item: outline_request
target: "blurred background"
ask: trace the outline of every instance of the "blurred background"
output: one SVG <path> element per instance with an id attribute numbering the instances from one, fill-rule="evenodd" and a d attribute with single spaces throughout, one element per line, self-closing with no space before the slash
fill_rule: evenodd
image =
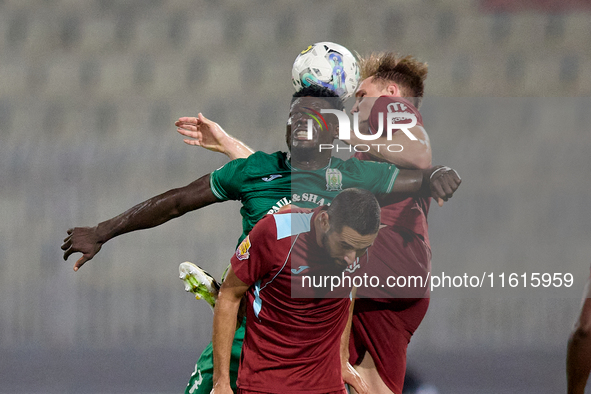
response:
<path id="1" fill-rule="evenodd" d="M 432 207 L 430 218 L 434 273 L 481 275 L 486 273 L 572 273 L 576 283 L 566 291 L 510 291 L 498 287 L 484 291 L 435 289 L 427 316 L 411 342 L 407 363 L 419 378 L 434 385 L 442 393 L 565 393 L 564 360 L 567 337 L 577 314 L 591 254 L 589 192 L 591 133 L 591 7 L 586 0 L 478 0 L 344 1 L 82 0 L 0 0 L 0 393 L 182 393 L 199 354 L 211 337 L 211 308 L 185 293 L 177 272 L 179 262 L 190 260 L 220 277 L 240 234 L 239 203 L 229 202 L 194 212 L 154 229 L 121 236 L 104 245 L 102 251 L 76 274 L 71 269 L 79 254 L 64 262 L 59 248 L 70 226 L 93 226 L 154 195 L 188 183 L 226 163 L 225 157 L 183 144 L 172 123 L 179 117 L 203 113 L 255 148 L 269 152 L 284 149 L 284 125 L 292 92 L 290 67 L 299 52 L 316 41 L 334 41 L 362 54 L 387 50 L 414 55 L 430 65 L 422 114 L 432 141 L 435 162 L 456 167 L 465 182 L 455 197 L 442 208 Z"/>

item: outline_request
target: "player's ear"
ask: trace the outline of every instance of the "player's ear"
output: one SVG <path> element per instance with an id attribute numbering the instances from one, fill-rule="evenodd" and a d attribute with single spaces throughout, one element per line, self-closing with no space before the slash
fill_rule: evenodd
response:
<path id="1" fill-rule="evenodd" d="M 391 96 L 396 96 L 396 97 L 400 96 L 400 91 L 399 87 L 396 83 L 392 83 L 388 85 L 387 85 L 385 91 L 386 89 L 387 94 Z"/>
<path id="2" fill-rule="evenodd" d="M 286 125 L 286 132 L 285 137 L 286 143 L 288 147 L 291 147 L 291 143 L 290 139 L 291 133 L 291 118 L 289 118 Z"/>
<path id="3" fill-rule="evenodd" d="M 337 139 L 339 136 L 339 128 L 338 124 L 333 126 L 332 125 L 333 129 L 332 133 L 333 139 Z"/>
<path id="4" fill-rule="evenodd" d="M 335 121 L 334 117 L 329 117 L 329 121 L 327 121 L 327 125 L 333 139 L 337 139 L 339 135 L 339 123 L 337 118 Z"/>
<path id="5" fill-rule="evenodd" d="M 330 228 L 329 217 L 328 213 L 326 211 L 322 211 L 319 215 L 320 222 L 320 226 L 322 230 L 324 233 L 328 232 L 329 228 Z"/>

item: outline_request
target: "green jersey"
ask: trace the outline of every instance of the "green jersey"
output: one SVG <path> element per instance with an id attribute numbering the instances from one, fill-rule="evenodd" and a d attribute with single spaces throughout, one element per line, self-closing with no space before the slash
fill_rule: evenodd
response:
<path id="1" fill-rule="evenodd" d="M 309 171 L 292 167 L 285 152 L 276 152 L 272 154 L 256 152 L 247 158 L 234 160 L 211 173 L 210 184 L 214 195 L 221 200 L 238 200 L 242 202 L 241 214 L 243 218 L 243 232 L 239 242 L 244 238 L 264 215 L 275 213 L 282 207 L 291 203 L 304 208 L 313 208 L 323 205 L 328 205 L 341 190 L 354 187 L 368 190 L 375 194 L 385 194 L 391 191 L 400 170 L 392 164 L 358 160 L 354 158 L 345 161 L 332 156 L 328 165 L 321 169 Z"/>

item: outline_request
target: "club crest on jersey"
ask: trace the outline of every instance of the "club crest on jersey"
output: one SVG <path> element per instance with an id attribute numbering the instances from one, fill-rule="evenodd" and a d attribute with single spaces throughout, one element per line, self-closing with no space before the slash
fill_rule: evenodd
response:
<path id="1" fill-rule="evenodd" d="M 344 270 L 350 273 L 352 273 L 358 269 L 360 267 L 359 258 L 356 258 L 356 259 L 353 263 L 349 264 L 347 268 Z"/>
<path id="2" fill-rule="evenodd" d="M 241 243 L 238 247 L 236 251 L 236 257 L 240 260 L 245 260 L 249 258 L 250 254 L 249 255 L 249 250 L 251 246 L 250 240 L 248 235 Z"/>
<path id="3" fill-rule="evenodd" d="M 330 168 L 326 170 L 326 191 L 338 191 L 342 190 L 342 173 L 337 169 Z"/>

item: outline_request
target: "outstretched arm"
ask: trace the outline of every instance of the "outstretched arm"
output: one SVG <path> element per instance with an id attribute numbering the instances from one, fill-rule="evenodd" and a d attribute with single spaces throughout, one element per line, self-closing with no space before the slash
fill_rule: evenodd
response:
<path id="1" fill-rule="evenodd" d="M 210 175 L 208 174 L 184 187 L 171 190 L 143 202 L 133 207 L 116 217 L 100 223 L 94 227 L 76 227 L 67 231 L 68 235 L 61 247 L 64 251 L 64 260 L 67 260 L 70 255 L 78 252 L 84 254 L 75 262 L 74 271 L 78 270 L 86 261 L 90 260 L 98 253 L 105 242 L 119 235 L 138 230 L 154 227 L 189 212 L 219 201 L 211 190 L 209 182 Z"/>
<path id="2" fill-rule="evenodd" d="M 217 394 L 222 393 L 232 393 L 229 374 L 232 345 L 234 337 L 236 324 L 236 318 L 241 299 L 249 287 L 236 276 L 231 266 L 220 289 L 214 312 L 213 331 L 213 336 L 212 340 L 213 346 L 214 369 L 213 374 L 213 393 Z"/>
<path id="3" fill-rule="evenodd" d="M 195 146 L 201 146 L 209 150 L 225 154 L 232 160 L 239 158 L 245 158 L 255 152 L 241 141 L 229 135 L 216 123 L 206 118 L 200 113 L 197 118 L 193 117 L 181 117 L 175 124 L 179 133 L 190 138 L 184 139 L 184 143 Z"/>
<path id="4" fill-rule="evenodd" d="M 586 287 L 580 315 L 570 336 L 567 348 L 566 368 L 567 376 L 568 394 L 584 394 L 585 388 L 591 369 L 591 284 L 588 280 Z"/>

